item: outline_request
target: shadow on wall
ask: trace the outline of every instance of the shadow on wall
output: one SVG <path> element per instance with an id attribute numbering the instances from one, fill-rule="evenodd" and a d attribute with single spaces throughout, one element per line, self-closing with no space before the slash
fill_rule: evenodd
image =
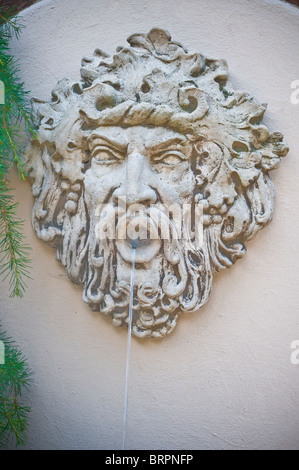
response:
<path id="1" fill-rule="evenodd" d="M 13 10 L 14 12 L 18 13 L 26 8 L 27 8 L 35 3 L 36 3 L 40 0 L 2 0 L 1 3 L 0 7 L 5 11 L 9 10 Z"/>
<path id="2" fill-rule="evenodd" d="M 18 13 L 26 8 L 41 0 L 2 0 L 1 4 L 1 8 L 5 10 L 10 9 L 15 9 L 17 13 Z M 290 3 L 299 7 L 299 0 L 281 0 Z"/>
<path id="3" fill-rule="evenodd" d="M 283 1 L 287 1 L 287 2 L 297 6 L 299 7 L 299 0 L 285 0 Z"/>

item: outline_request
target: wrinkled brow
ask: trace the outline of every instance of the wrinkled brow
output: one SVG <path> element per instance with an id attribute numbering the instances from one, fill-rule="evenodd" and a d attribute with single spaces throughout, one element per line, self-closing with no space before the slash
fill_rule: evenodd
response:
<path id="1" fill-rule="evenodd" d="M 99 144 L 99 141 L 102 141 L 111 147 L 122 152 L 124 152 L 127 150 L 128 144 L 124 142 L 122 143 L 97 133 L 93 133 L 88 139 L 90 147 L 92 148 Z"/>
<path id="2" fill-rule="evenodd" d="M 176 137 L 175 138 L 167 140 L 167 141 L 159 143 L 149 148 L 150 153 L 153 154 L 157 153 L 179 144 L 184 145 L 188 142 L 187 141 L 186 138 Z"/>

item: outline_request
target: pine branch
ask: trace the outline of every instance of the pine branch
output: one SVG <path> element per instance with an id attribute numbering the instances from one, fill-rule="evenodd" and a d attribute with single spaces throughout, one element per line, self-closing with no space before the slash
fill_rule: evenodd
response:
<path id="1" fill-rule="evenodd" d="M 0 249 L 2 256 L 0 263 L 0 274 L 6 280 L 9 276 L 9 285 L 11 292 L 11 297 L 22 297 L 24 293 L 26 286 L 24 278 L 30 278 L 29 273 L 29 267 L 31 262 L 28 256 L 30 249 L 24 242 L 24 237 L 21 231 L 23 227 L 23 222 L 14 215 L 18 205 L 12 202 L 12 198 L 5 183 L 0 182 Z"/>
<path id="2" fill-rule="evenodd" d="M 7 24 L 16 32 L 18 31 L 18 27 L 12 22 L 7 18 L 6 18 L 0 14 L 0 18 L 3 22 Z"/>
<path id="3" fill-rule="evenodd" d="M 25 441 L 28 418 L 30 412 L 30 408 L 23 405 L 20 399 L 24 389 L 29 391 L 32 383 L 32 378 L 33 374 L 28 365 L 26 360 L 19 349 L 16 346 L 0 328 L 0 341 L 4 342 L 5 350 L 5 364 L 0 366 L 0 447 L 4 447 L 10 440 L 14 438 L 17 445 L 24 445 Z"/>
<path id="4" fill-rule="evenodd" d="M 2 118 L 3 126 L 3 127 L 8 138 L 14 157 L 14 164 L 15 162 L 18 169 L 19 174 L 22 180 L 25 180 L 25 174 L 23 171 L 22 165 L 20 160 L 17 154 L 16 150 L 16 146 L 13 141 L 8 130 L 6 123 L 5 117 L 4 114 Z"/>
<path id="5" fill-rule="evenodd" d="M 3 31 L 3 34 L 9 36 L 9 39 L 13 34 L 17 37 L 19 36 L 20 32 L 20 30 L 25 26 L 22 24 L 20 24 L 19 19 L 17 16 L 17 10 L 14 6 L 8 9 L 7 8 L 7 7 L 0 6 L 0 26 Z"/>
<path id="6" fill-rule="evenodd" d="M 30 259 L 28 258 L 29 248 L 25 243 L 22 233 L 23 223 L 17 218 L 16 213 L 18 205 L 13 203 L 12 198 L 8 193 L 7 175 L 13 164 L 16 166 L 20 179 L 25 180 L 26 174 L 22 160 L 24 134 L 24 129 L 30 136 L 35 137 L 34 128 L 32 124 L 29 111 L 30 107 L 28 92 L 24 90 L 24 85 L 19 78 L 19 65 L 9 52 L 9 41 L 13 35 L 18 36 L 21 26 L 17 18 L 13 18 L 11 13 L 7 14 L 0 9 L 0 79 L 5 85 L 5 104 L 0 106 L 0 120 L 1 124 L 0 135 L 1 154 L 0 159 L 0 250 L 1 254 L 0 265 L 0 275 L 4 280 L 9 279 L 10 297 L 22 297 L 26 287 L 25 278 L 29 278 L 29 271 Z"/>
<path id="7" fill-rule="evenodd" d="M 0 247 L 0 274 L 5 280 L 9 279 L 10 296 L 22 297 L 26 287 L 24 278 L 29 278 L 29 270 L 30 260 L 28 256 L 30 248 L 25 244 L 22 231 L 23 223 L 16 215 L 18 204 L 14 203 L 8 188 L 7 175 L 13 164 L 17 167 L 20 178 L 24 180 L 26 175 L 21 158 L 23 148 L 21 140 L 24 136 L 22 125 L 28 133 L 33 136 L 34 132 L 29 113 L 30 104 L 23 84 L 19 78 L 19 71 L 18 64 L 9 53 L 9 41 L 14 34 L 18 38 L 21 27 L 17 19 L 6 13 L 0 8 L 0 80 L 4 83 L 5 93 L 5 104 L 0 106 Z M 30 388 L 32 374 L 21 352 L 4 333 L 0 331 L 0 340 L 5 346 L 5 364 L 0 365 L 0 447 L 5 445 L 14 436 L 17 445 L 24 444 L 30 409 L 21 403 L 20 398 L 22 391 Z"/>

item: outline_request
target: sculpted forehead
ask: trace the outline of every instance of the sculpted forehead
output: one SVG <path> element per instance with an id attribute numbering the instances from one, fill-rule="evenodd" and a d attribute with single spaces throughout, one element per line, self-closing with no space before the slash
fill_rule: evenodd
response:
<path id="1" fill-rule="evenodd" d="M 125 128 L 113 126 L 109 126 L 105 127 L 100 127 L 92 133 L 91 138 L 96 136 L 101 137 L 122 147 L 126 147 L 130 144 L 133 143 L 147 149 L 161 144 L 165 144 L 169 142 L 176 141 L 179 143 L 183 143 L 187 142 L 187 138 L 184 135 L 169 129 L 162 127 L 154 127 L 136 126 Z"/>

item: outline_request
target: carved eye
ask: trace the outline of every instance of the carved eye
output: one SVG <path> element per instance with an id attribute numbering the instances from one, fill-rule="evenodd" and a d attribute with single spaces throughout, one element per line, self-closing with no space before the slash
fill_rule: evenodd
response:
<path id="1" fill-rule="evenodd" d="M 71 141 L 70 140 L 67 146 L 68 150 L 71 151 L 76 149 L 77 148 L 77 144 L 76 146 L 75 142 Z"/>
<path id="2" fill-rule="evenodd" d="M 164 166 L 173 167 L 178 165 L 185 161 L 186 159 L 185 155 L 180 152 L 176 151 L 168 151 L 158 157 L 155 158 L 155 163 L 159 164 L 163 164 Z"/>
<path id="3" fill-rule="evenodd" d="M 106 165 L 110 164 L 119 163 L 121 162 L 121 155 L 116 152 L 116 151 L 104 146 L 98 146 L 93 150 L 92 155 L 92 157 L 96 163 Z"/>
<path id="4" fill-rule="evenodd" d="M 203 151 L 205 152 L 200 153 L 200 158 L 203 160 L 207 160 L 209 157 L 209 152 Z"/>
<path id="5" fill-rule="evenodd" d="M 213 142 L 207 142 L 203 143 L 199 142 L 195 146 L 197 153 L 197 158 L 198 158 L 196 167 L 202 177 L 210 177 L 219 167 L 222 162 L 223 158 L 223 152 L 221 148 L 217 144 Z"/>

